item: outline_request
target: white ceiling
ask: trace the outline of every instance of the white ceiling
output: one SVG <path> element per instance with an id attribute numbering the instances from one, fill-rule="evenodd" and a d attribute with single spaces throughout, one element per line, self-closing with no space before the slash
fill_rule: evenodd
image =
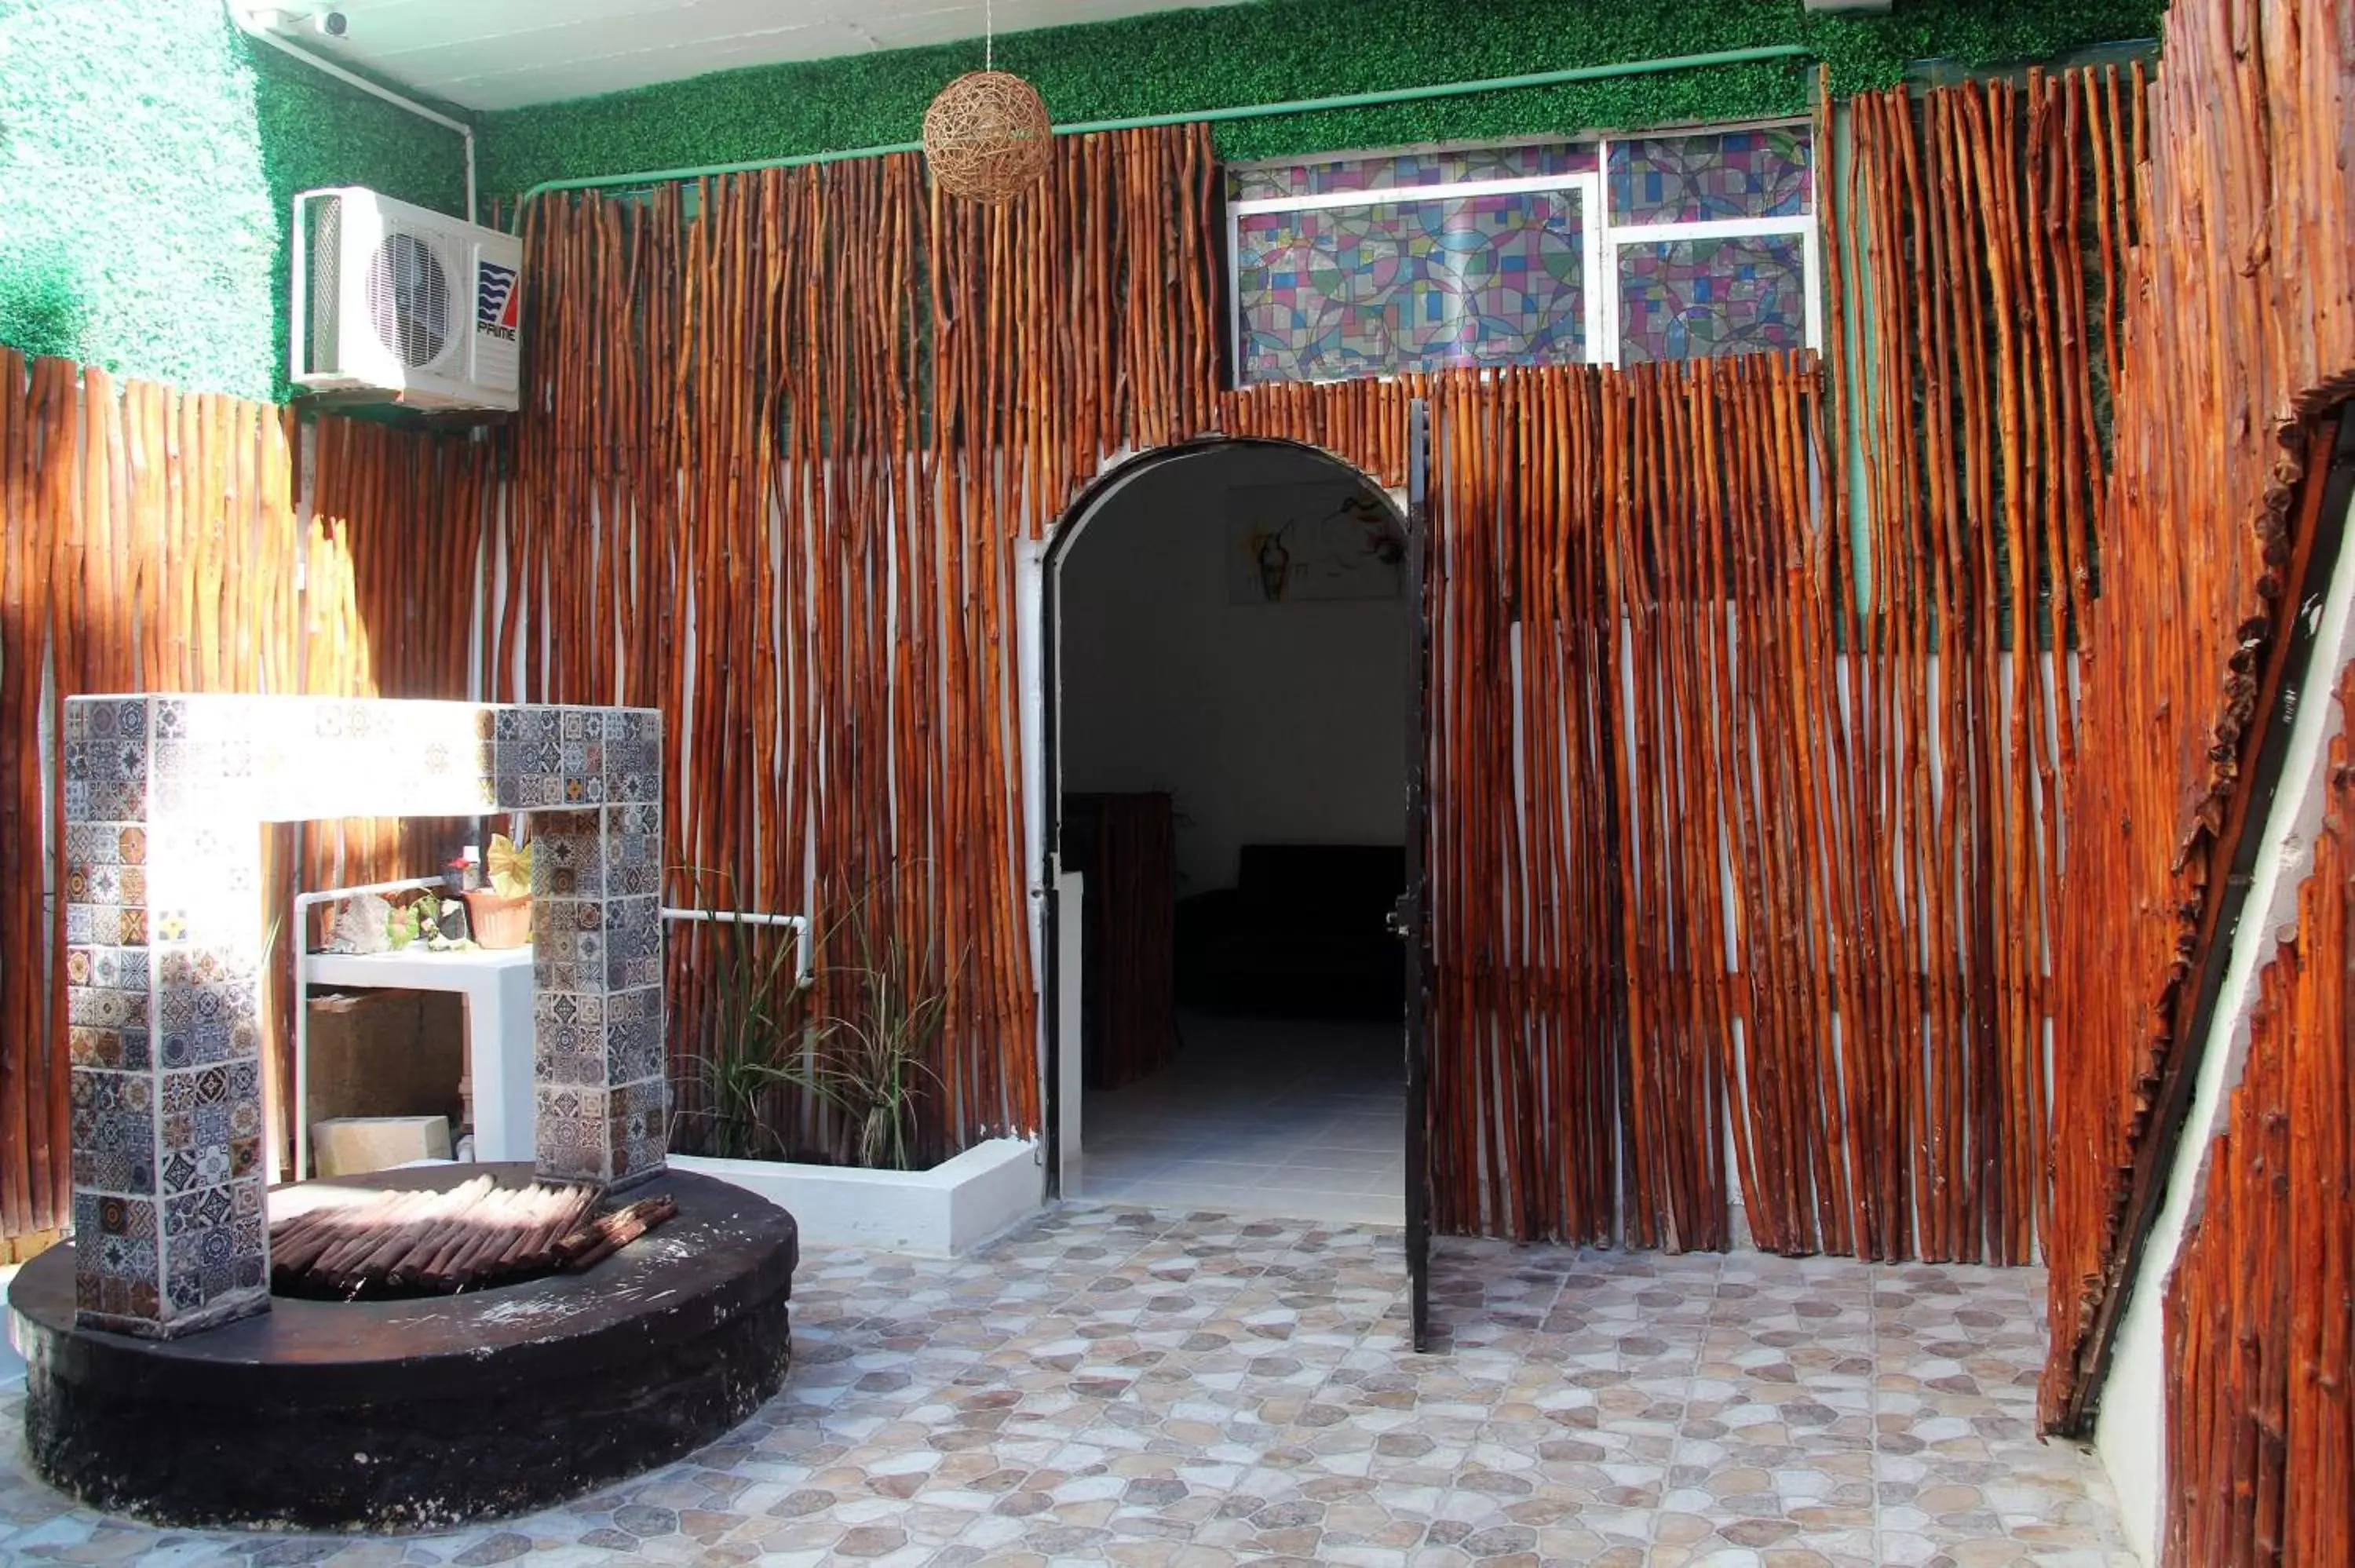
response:
<path id="1" fill-rule="evenodd" d="M 282 0 L 239 0 L 250 12 L 281 11 L 277 30 L 308 50 L 473 110 L 502 110 L 639 87 L 718 70 L 980 38 L 985 29 L 985 0 L 346 0 L 334 5 Z M 1234 0 L 989 0 L 997 33 L 1104 20 Z M 341 38 L 324 36 L 310 19 L 331 9 L 343 13 L 348 28 Z"/>

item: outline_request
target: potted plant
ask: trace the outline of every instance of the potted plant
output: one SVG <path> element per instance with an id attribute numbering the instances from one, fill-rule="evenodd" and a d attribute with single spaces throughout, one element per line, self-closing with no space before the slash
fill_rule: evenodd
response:
<path id="1" fill-rule="evenodd" d="M 761 1075 L 812 1095 L 838 1111 L 849 1132 L 842 1153 L 848 1162 L 868 1170 L 913 1169 L 912 1148 L 920 1102 L 941 1083 L 932 1065 L 946 1021 L 953 971 L 936 987 L 926 980 L 932 970 L 929 944 L 921 960 L 911 964 L 897 937 L 886 937 L 879 945 L 864 917 L 855 921 L 859 961 L 828 971 L 834 995 L 846 992 L 860 1005 L 848 1012 L 821 1017 L 808 1027 L 801 1051 L 755 1070 Z"/>
<path id="2" fill-rule="evenodd" d="M 681 1050 L 673 1161 L 682 1169 L 730 1181 L 789 1209 L 810 1240 L 855 1241 L 916 1252 L 956 1253 L 1037 1210 L 1044 1172 L 1034 1139 L 991 1138 L 938 1163 L 925 1164 L 924 1110 L 947 1087 L 936 1065 L 951 1013 L 956 966 L 940 961 L 935 947 L 881 930 L 861 906 L 819 938 L 820 952 L 847 950 L 843 961 L 821 963 L 806 982 L 797 976 L 792 945 L 775 931 L 712 923 L 694 953 L 706 1000 Z"/>
<path id="3" fill-rule="evenodd" d="M 773 929 L 713 924 L 702 953 L 707 978 L 701 1036 L 684 1054 L 694 1092 L 676 1095 L 673 1140 L 719 1159 L 789 1160 L 790 1144 L 772 1114 L 783 1058 L 807 1047 L 812 1025 L 806 1013 L 815 980 L 802 980 L 794 965 L 792 945 Z"/>
<path id="4" fill-rule="evenodd" d="M 487 948 L 513 948 L 529 945 L 532 938 L 532 845 L 517 846 L 504 834 L 493 835 L 487 857 L 489 885 L 467 890 L 464 893 L 470 932 L 478 946 Z"/>

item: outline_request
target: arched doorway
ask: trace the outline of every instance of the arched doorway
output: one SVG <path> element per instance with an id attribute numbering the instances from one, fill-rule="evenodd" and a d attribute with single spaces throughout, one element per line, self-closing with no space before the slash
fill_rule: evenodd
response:
<path id="1" fill-rule="evenodd" d="M 1110 474 L 1074 507 L 1046 558 L 1049 874 L 1056 879 L 1061 997 L 1050 1091 L 1064 1196 L 1348 1222 L 1401 1223 L 1406 1181 L 1401 954 L 1385 922 L 1405 883 L 1413 627 L 1403 516 L 1395 502 L 1354 468 L 1315 449 L 1286 442 L 1219 440 L 1151 453 Z"/>

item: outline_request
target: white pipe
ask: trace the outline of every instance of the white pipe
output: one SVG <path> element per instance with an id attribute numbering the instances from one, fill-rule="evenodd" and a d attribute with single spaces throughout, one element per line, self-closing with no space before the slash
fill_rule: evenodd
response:
<path id="1" fill-rule="evenodd" d="M 395 880 L 348 887 L 298 893 L 293 901 L 290 936 L 294 947 L 293 1045 L 294 1153 L 294 1181 L 307 1180 L 308 1159 L 307 1079 L 307 981 L 308 936 L 304 922 L 307 911 L 315 905 L 351 896 L 445 885 L 441 878 Z M 275 1166 L 277 1147 L 274 1137 L 270 1139 L 271 1163 Z"/>
<path id="2" fill-rule="evenodd" d="M 663 907 L 660 912 L 663 918 L 672 920 L 709 921 L 716 923 L 792 927 L 795 934 L 797 984 L 806 985 L 813 977 L 813 963 L 809 917 L 803 916 Z"/>
<path id="3" fill-rule="evenodd" d="M 325 73 L 434 124 L 457 133 L 462 139 L 464 166 L 465 217 L 469 223 L 477 222 L 475 143 L 473 126 L 429 108 L 341 66 L 299 48 L 261 24 L 237 0 L 225 0 L 228 15 L 240 32 Z"/>

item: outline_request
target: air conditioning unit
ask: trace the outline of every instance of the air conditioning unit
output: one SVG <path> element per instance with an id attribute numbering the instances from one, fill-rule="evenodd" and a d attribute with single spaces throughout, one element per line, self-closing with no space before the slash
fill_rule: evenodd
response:
<path id="1" fill-rule="evenodd" d="M 438 410 L 515 410 L 518 405 L 520 239 L 355 186 L 303 191 L 293 200 L 291 379 L 304 389 Z"/>

